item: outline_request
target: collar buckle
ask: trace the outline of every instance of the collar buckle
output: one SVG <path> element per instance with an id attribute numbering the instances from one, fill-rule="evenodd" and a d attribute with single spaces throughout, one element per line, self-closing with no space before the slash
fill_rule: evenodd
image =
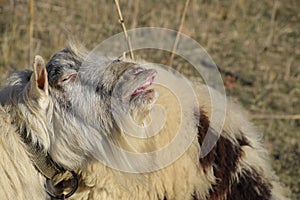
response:
<path id="1" fill-rule="evenodd" d="M 63 185 L 58 188 L 56 187 L 51 179 L 47 178 L 45 184 L 45 189 L 49 196 L 50 196 L 55 199 L 62 199 L 62 200 L 66 199 L 70 197 L 75 193 L 78 188 L 78 175 L 76 172 L 72 171 L 71 171 L 73 178 L 69 180 L 58 183 L 58 185 Z M 62 188 L 65 188 L 70 186 L 71 182 L 73 182 L 71 191 L 69 193 L 65 194 L 57 191 L 61 191 L 63 192 Z M 54 193 L 54 190 L 58 190 L 56 191 Z"/>

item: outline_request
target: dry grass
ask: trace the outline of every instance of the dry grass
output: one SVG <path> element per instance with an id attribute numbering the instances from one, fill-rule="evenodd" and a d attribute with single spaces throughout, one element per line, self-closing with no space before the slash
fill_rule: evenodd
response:
<path id="1" fill-rule="evenodd" d="M 224 69 L 234 72 L 245 79 L 253 82 L 252 86 L 244 85 L 228 76 L 224 76 L 227 92 L 232 98 L 242 103 L 253 116 L 253 121 L 264 134 L 267 147 L 270 151 L 274 167 L 280 177 L 282 182 L 292 190 L 292 200 L 300 199 L 300 122 L 299 118 L 287 117 L 283 116 L 300 116 L 300 15 L 299 10 L 300 4 L 298 0 L 277 1 L 265 0 L 261 1 L 233 0 L 215 0 L 209 1 L 191 0 L 182 31 L 198 41 L 209 53 L 217 64 Z M 118 23 L 118 15 L 113 1 L 104 0 L 94 1 L 90 0 L 84 1 L 75 0 L 71 1 L 46 0 L 42 1 L 36 0 L 35 5 L 34 31 L 32 37 L 31 48 L 32 54 L 39 54 L 48 59 L 52 53 L 65 47 L 69 33 L 80 41 L 84 41 L 84 45 L 91 48 L 110 36 L 123 30 Z M 0 0 L 0 45 L 1 49 L 0 60 L 0 79 L 4 80 L 8 73 L 29 67 L 30 43 L 29 18 L 29 0 Z M 153 26 L 170 28 L 177 31 L 180 20 L 180 14 L 184 5 L 184 1 L 160 0 L 145 1 L 121 0 L 120 4 L 127 27 L 136 27 Z M 166 63 L 168 59 L 164 54 L 154 52 L 154 56 L 157 61 Z M 181 62 L 175 59 L 174 64 Z M 192 75 L 192 71 L 186 73 Z M 274 115 L 282 117 L 271 117 Z"/>

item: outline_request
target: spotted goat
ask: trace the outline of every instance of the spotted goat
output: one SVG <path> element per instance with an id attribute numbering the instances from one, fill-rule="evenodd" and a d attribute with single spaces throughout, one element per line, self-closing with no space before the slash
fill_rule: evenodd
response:
<path id="1" fill-rule="evenodd" d="M 91 123 L 103 140 L 97 144 L 103 152 L 94 152 L 94 161 L 77 170 L 79 177 L 79 190 L 69 199 L 158 199 L 165 200 L 169 199 L 220 200 L 280 200 L 287 199 L 270 164 L 268 154 L 262 144 L 261 136 L 247 118 L 245 112 L 238 106 L 231 102 L 226 103 L 225 121 L 219 134 L 215 133 L 219 125 L 211 122 L 213 106 L 222 106 L 224 96 L 204 85 L 193 83 L 193 87 L 197 93 L 197 108 L 191 105 L 190 112 L 181 112 L 180 107 L 181 103 L 175 95 L 166 88 L 158 85 L 151 85 L 157 73 L 154 69 L 145 68 L 140 64 L 133 62 L 116 60 L 105 58 L 98 58 L 90 64 L 87 60 L 87 54 L 81 53 L 75 49 L 67 48 L 55 54 L 50 60 L 47 65 L 49 85 L 57 90 L 59 95 L 55 99 L 64 103 L 66 112 L 76 106 L 79 113 L 75 113 L 73 117 L 82 116 L 75 129 L 82 130 L 79 125 Z M 148 170 L 147 167 L 154 167 L 159 160 L 167 159 L 169 155 L 159 154 L 151 160 L 132 160 L 112 147 L 116 146 L 128 152 L 139 153 L 152 152 L 163 147 L 171 142 L 178 130 L 180 125 L 184 127 L 184 137 L 195 136 L 186 151 L 173 162 L 162 168 L 155 170 Z M 135 123 L 142 127 L 151 122 L 151 115 L 156 104 L 161 105 L 164 109 L 166 116 L 164 127 L 160 129 L 156 135 L 147 137 L 142 140 L 128 135 L 120 125 L 120 122 L 126 125 L 131 126 L 123 117 L 131 117 Z M 78 74 L 80 84 L 89 86 L 86 96 L 82 96 L 74 101 L 68 99 L 71 95 L 64 90 L 64 78 L 69 74 Z M 216 140 L 216 143 L 206 156 L 201 156 L 202 146 L 207 135 L 209 140 Z M 210 98 L 212 91 L 219 100 L 220 105 L 213 105 Z M 115 109 L 123 105 L 126 115 L 115 115 Z M 222 115 L 222 108 L 213 115 L 218 118 L 214 121 L 223 121 L 217 117 Z M 128 171 L 116 169 L 118 165 L 127 167 Z M 64 143 L 58 142 L 56 146 L 69 145 L 66 139 Z M 80 105 L 80 101 L 86 102 L 87 98 L 92 103 Z M 65 122 L 58 127 L 53 130 L 64 129 Z M 183 114 L 187 122 L 180 124 Z M 85 135 L 89 137 L 90 132 L 84 131 Z M 68 160 L 76 164 L 77 160 Z M 140 173 L 129 173 L 135 170 Z M 114 103 L 115 98 L 119 104 Z"/>

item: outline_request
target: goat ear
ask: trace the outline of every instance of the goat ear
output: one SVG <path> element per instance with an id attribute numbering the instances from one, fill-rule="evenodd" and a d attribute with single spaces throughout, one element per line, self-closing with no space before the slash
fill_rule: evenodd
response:
<path id="1" fill-rule="evenodd" d="M 32 84 L 39 93 L 41 92 L 47 95 L 48 95 L 48 82 L 47 73 L 44 60 L 41 56 L 37 55 L 34 60 L 34 70 L 32 80 Z"/>

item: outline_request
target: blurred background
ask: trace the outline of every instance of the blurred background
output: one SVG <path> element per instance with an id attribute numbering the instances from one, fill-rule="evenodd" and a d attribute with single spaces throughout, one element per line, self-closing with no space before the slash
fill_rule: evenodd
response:
<path id="1" fill-rule="evenodd" d="M 275 1 L 269 0 L 256 1 L 252 0 L 191 0 L 188 7 L 182 32 L 199 42 L 207 51 L 215 62 L 221 68 L 226 91 L 230 98 L 242 104 L 249 112 L 253 122 L 264 135 L 265 144 L 270 153 L 273 166 L 285 186 L 289 187 L 292 199 L 300 200 L 300 11 L 300 0 Z M 113 35 L 122 31 L 114 1 L 110 0 L 73 0 L 69 1 L 53 0 L 32 0 L 30 5 L 30 0 L 0 0 L 0 84 L 12 72 L 30 67 L 34 55 L 38 54 L 48 60 L 51 55 L 67 46 L 69 36 L 71 36 L 91 50 L 102 41 Z M 120 6 L 128 29 L 139 27 L 163 27 L 178 30 L 185 1 L 163 0 L 120 0 Z M 146 58 L 151 54 L 151 59 L 164 64 L 168 61 L 170 54 L 165 52 L 150 51 L 148 52 L 135 52 L 139 57 Z M 194 72 L 177 57 L 175 57 L 174 66 L 181 69 L 187 76 L 192 76 Z"/>

